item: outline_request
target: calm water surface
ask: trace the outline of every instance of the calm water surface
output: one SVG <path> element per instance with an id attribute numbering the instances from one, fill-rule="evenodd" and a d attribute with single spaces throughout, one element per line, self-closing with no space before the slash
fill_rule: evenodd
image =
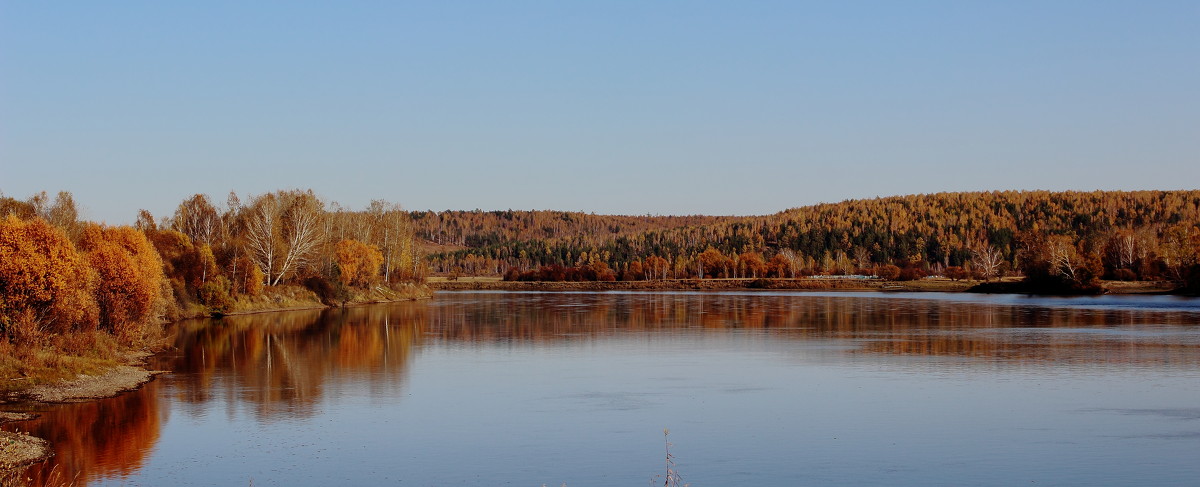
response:
<path id="1" fill-rule="evenodd" d="M 34 484 L 70 481 L 90 485 L 443 485 L 594 486 L 645 485 L 663 469 L 663 428 L 668 428 L 678 469 L 692 486 L 786 485 L 1197 485 L 1200 470 L 1200 301 L 1162 297 L 1036 298 L 1001 296 L 842 293 L 443 293 L 433 301 L 321 311 L 267 314 L 183 323 L 176 328 L 176 350 L 155 358 L 154 366 L 175 372 L 116 399 L 43 408 L 37 421 L 9 425 L 53 441 L 57 456 L 27 472 Z"/>

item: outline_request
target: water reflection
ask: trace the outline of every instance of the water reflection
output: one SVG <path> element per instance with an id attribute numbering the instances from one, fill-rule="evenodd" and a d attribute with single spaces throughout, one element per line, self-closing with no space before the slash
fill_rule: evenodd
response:
<path id="1" fill-rule="evenodd" d="M 159 366 L 175 372 L 172 382 L 176 398 L 186 403 L 203 406 L 211 401 L 253 405 L 253 413 L 264 421 L 279 415 L 288 417 L 311 415 L 330 381 L 353 381 L 384 389 L 401 386 L 413 349 L 421 338 L 428 308 L 422 305 L 396 305 L 238 316 L 215 321 L 204 320 L 184 323 L 176 329 L 175 352 L 164 356 Z"/>
<path id="2" fill-rule="evenodd" d="M 1008 361 L 1067 361 L 1084 363 L 1193 365 L 1200 362 L 1200 336 L 1192 325 L 1200 324 L 1200 302 L 1184 308 L 1176 300 L 1163 309 L 1130 309 L 1126 306 L 1046 307 L 930 299 L 905 299 L 842 295 L 628 294 L 530 294 L 517 299 L 508 294 L 472 294 L 471 307 L 449 300 L 430 306 L 429 334 L 441 342 L 574 341 L 634 332 L 674 332 L 698 330 L 763 332 L 775 339 L 833 339 L 857 341 L 858 352 L 983 358 Z"/>
<path id="3" fill-rule="evenodd" d="M 961 357 L 968 366 L 1019 365 L 1145 366 L 1194 368 L 1200 361 L 1200 309 L 1193 304 L 1155 308 L 1120 306 L 1028 306 L 995 300 L 903 299 L 867 295 L 626 293 L 595 294 L 443 293 L 435 301 L 328 310 L 251 315 L 185 322 L 174 327 L 174 349 L 155 358 L 154 366 L 174 373 L 139 390 L 109 400 L 45 407 L 39 420 L 13 425 L 52 441 L 57 455 L 50 461 L 31 467 L 26 474 L 32 485 L 84 484 L 96 481 L 121 483 L 136 476 L 152 459 L 172 409 L 194 419 L 222 410 L 229 419 L 244 413 L 260 424 L 317 416 L 339 407 L 338 400 L 347 389 L 361 390 L 385 403 L 402 402 L 409 371 L 419 351 L 506 344 L 564 345 L 631 337 L 755 334 L 783 347 L 830 342 L 844 348 L 846 356 L 890 356 Z"/>
<path id="4" fill-rule="evenodd" d="M 172 371 L 171 376 L 151 382 L 139 390 L 108 399 L 77 404 L 53 405 L 35 411 L 40 418 L 4 427 L 24 430 L 51 441 L 56 455 L 48 461 L 29 468 L 22 479 L 29 485 L 83 485 L 95 479 L 121 479 L 136 473 L 152 451 L 173 403 L 189 415 L 203 414 L 215 401 L 229 410 L 248 408 L 261 421 L 312 415 L 328 383 L 342 380 L 368 384 L 387 390 L 401 387 L 415 344 L 420 340 L 426 307 L 418 305 L 392 305 L 330 310 L 261 314 L 184 322 L 174 327 L 174 349 L 153 359 L 153 367 Z"/>
<path id="5" fill-rule="evenodd" d="M 37 419 L 16 425 L 33 435 L 50 441 L 56 455 L 49 461 L 29 467 L 22 479 L 30 485 L 61 485 L 82 484 L 93 478 L 118 478 L 132 474 L 140 468 L 159 439 L 161 424 L 166 421 L 169 408 L 160 408 L 157 392 L 159 384 L 152 382 L 143 388 L 117 397 L 84 403 L 56 406 L 40 412 Z"/>

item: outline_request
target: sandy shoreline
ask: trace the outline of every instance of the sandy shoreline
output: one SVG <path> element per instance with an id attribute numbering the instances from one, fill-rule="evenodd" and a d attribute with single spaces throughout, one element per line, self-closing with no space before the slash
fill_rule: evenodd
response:
<path id="1" fill-rule="evenodd" d="M 0 402 L 41 403 L 63 403 L 82 402 L 116 396 L 120 393 L 136 389 L 166 371 L 152 371 L 145 368 L 144 359 L 150 356 L 149 351 L 126 356 L 126 365 L 120 365 L 100 375 L 81 375 L 73 380 L 36 386 L 11 395 Z M 54 455 L 51 446 L 46 440 L 18 432 L 0 431 L 0 485 L 5 485 L 25 467 L 43 461 Z M 27 413 L 0 411 L 0 423 L 18 422 L 33 419 L 35 415 Z"/>
<path id="2" fill-rule="evenodd" d="M 53 453 L 48 442 L 42 439 L 17 432 L 0 431 L 0 485 L 6 485 L 5 482 L 22 467 L 42 461 L 51 457 Z M 35 419 L 35 415 L 27 413 L 6 412 L 0 411 L 0 424 Z"/>

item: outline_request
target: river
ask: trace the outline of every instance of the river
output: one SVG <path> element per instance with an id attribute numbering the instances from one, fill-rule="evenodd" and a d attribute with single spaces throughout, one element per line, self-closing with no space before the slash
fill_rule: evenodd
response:
<path id="1" fill-rule="evenodd" d="M 174 371 L 133 392 L 102 401 L 40 407 L 38 420 L 6 425 L 51 440 L 56 456 L 26 472 L 33 485 L 393 485 L 636 486 L 663 482 L 666 440 L 679 475 L 693 486 L 776 485 L 1195 485 L 1200 469 L 1200 300 L 1165 297 L 1046 298 L 955 294 L 764 292 L 526 293 L 512 292 L 442 292 L 435 300 L 327 310 L 262 314 L 183 322 L 173 326 L 174 348 L 153 358 L 152 367 Z"/>

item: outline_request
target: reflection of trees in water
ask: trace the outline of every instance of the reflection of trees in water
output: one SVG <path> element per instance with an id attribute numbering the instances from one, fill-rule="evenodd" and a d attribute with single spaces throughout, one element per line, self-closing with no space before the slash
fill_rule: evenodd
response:
<path id="1" fill-rule="evenodd" d="M 176 373 L 174 383 L 183 402 L 199 405 L 221 398 L 230 408 L 239 403 L 252 404 L 254 413 L 267 420 L 277 413 L 308 415 L 322 396 L 325 387 L 330 380 L 349 380 L 367 384 L 373 391 L 402 385 L 412 348 L 420 341 L 425 305 L 418 303 L 402 303 L 394 305 L 236 316 L 216 321 L 201 321 L 184 324 L 177 329 L 175 342 L 180 354 L 164 366 Z"/>
<path id="2" fill-rule="evenodd" d="M 420 341 L 426 306 L 420 302 L 366 307 L 239 316 L 216 321 L 200 320 L 178 324 L 175 341 L 178 352 L 159 359 L 166 362 L 155 365 L 173 371 L 170 381 L 177 394 L 171 396 L 195 407 L 193 412 L 214 401 L 224 400 L 229 410 L 250 403 L 259 419 L 270 419 L 278 414 L 310 414 L 328 381 L 347 380 L 363 383 L 375 391 L 401 387 L 413 348 Z M 139 389 L 113 398 L 76 404 L 52 406 L 36 420 L 15 425 L 51 442 L 56 455 L 48 461 L 30 467 L 25 474 L 29 485 L 83 485 L 93 479 L 131 474 L 139 468 L 158 439 L 162 422 L 171 407 L 160 407 L 158 392 L 163 383 L 156 380 Z"/>
<path id="3" fill-rule="evenodd" d="M 193 412 L 220 401 L 232 412 L 246 403 L 260 420 L 311 413 L 331 382 L 360 385 L 386 394 L 402 386 L 414 348 L 435 343 L 562 342 L 598 339 L 626 333 L 666 333 L 750 330 L 781 340 L 857 339 L 860 353 L 958 356 L 1024 363 L 1187 365 L 1200 364 L 1200 340 L 1184 326 L 1196 324 L 1196 313 L 1045 308 L 954 302 L 852 297 L 692 294 L 443 294 L 437 301 L 314 311 L 250 315 L 182 323 L 176 327 L 176 351 L 154 366 L 174 371 L 169 383 L 178 398 Z M 125 475 L 138 469 L 157 439 L 167 408 L 160 408 L 157 392 L 163 383 L 153 382 L 141 389 L 112 399 L 53 407 L 38 420 L 16 425 L 53 442 L 57 457 L 28 469 L 34 485 L 82 483 L 93 477 Z M 1153 325 L 1161 334 L 1130 332 L 1129 325 Z"/>
<path id="4" fill-rule="evenodd" d="M 55 456 L 48 461 L 29 467 L 22 478 L 30 486 L 81 485 L 98 477 L 114 477 L 131 474 L 140 468 L 159 438 L 161 424 L 168 412 L 167 408 L 159 408 L 157 390 L 159 384 L 152 382 L 140 389 L 112 398 L 82 403 L 52 406 L 37 419 L 17 424 L 20 428 L 49 441 L 54 448 Z"/>
<path id="5" fill-rule="evenodd" d="M 1194 336 L 1110 333 L 1115 327 L 1132 325 L 1181 326 L 1196 324 L 1196 313 L 1036 307 L 928 300 L 888 299 L 847 296 L 791 296 L 703 294 L 478 294 L 443 296 L 438 306 L 430 306 L 429 335 L 448 342 L 531 341 L 538 342 L 586 340 L 620 333 L 695 330 L 760 330 L 780 339 L 834 339 L 861 340 L 861 352 L 989 358 L 1013 361 L 1064 361 L 1085 363 L 1200 364 L 1200 344 Z M 461 306 L 451 300 L 465 300 Z"/>

